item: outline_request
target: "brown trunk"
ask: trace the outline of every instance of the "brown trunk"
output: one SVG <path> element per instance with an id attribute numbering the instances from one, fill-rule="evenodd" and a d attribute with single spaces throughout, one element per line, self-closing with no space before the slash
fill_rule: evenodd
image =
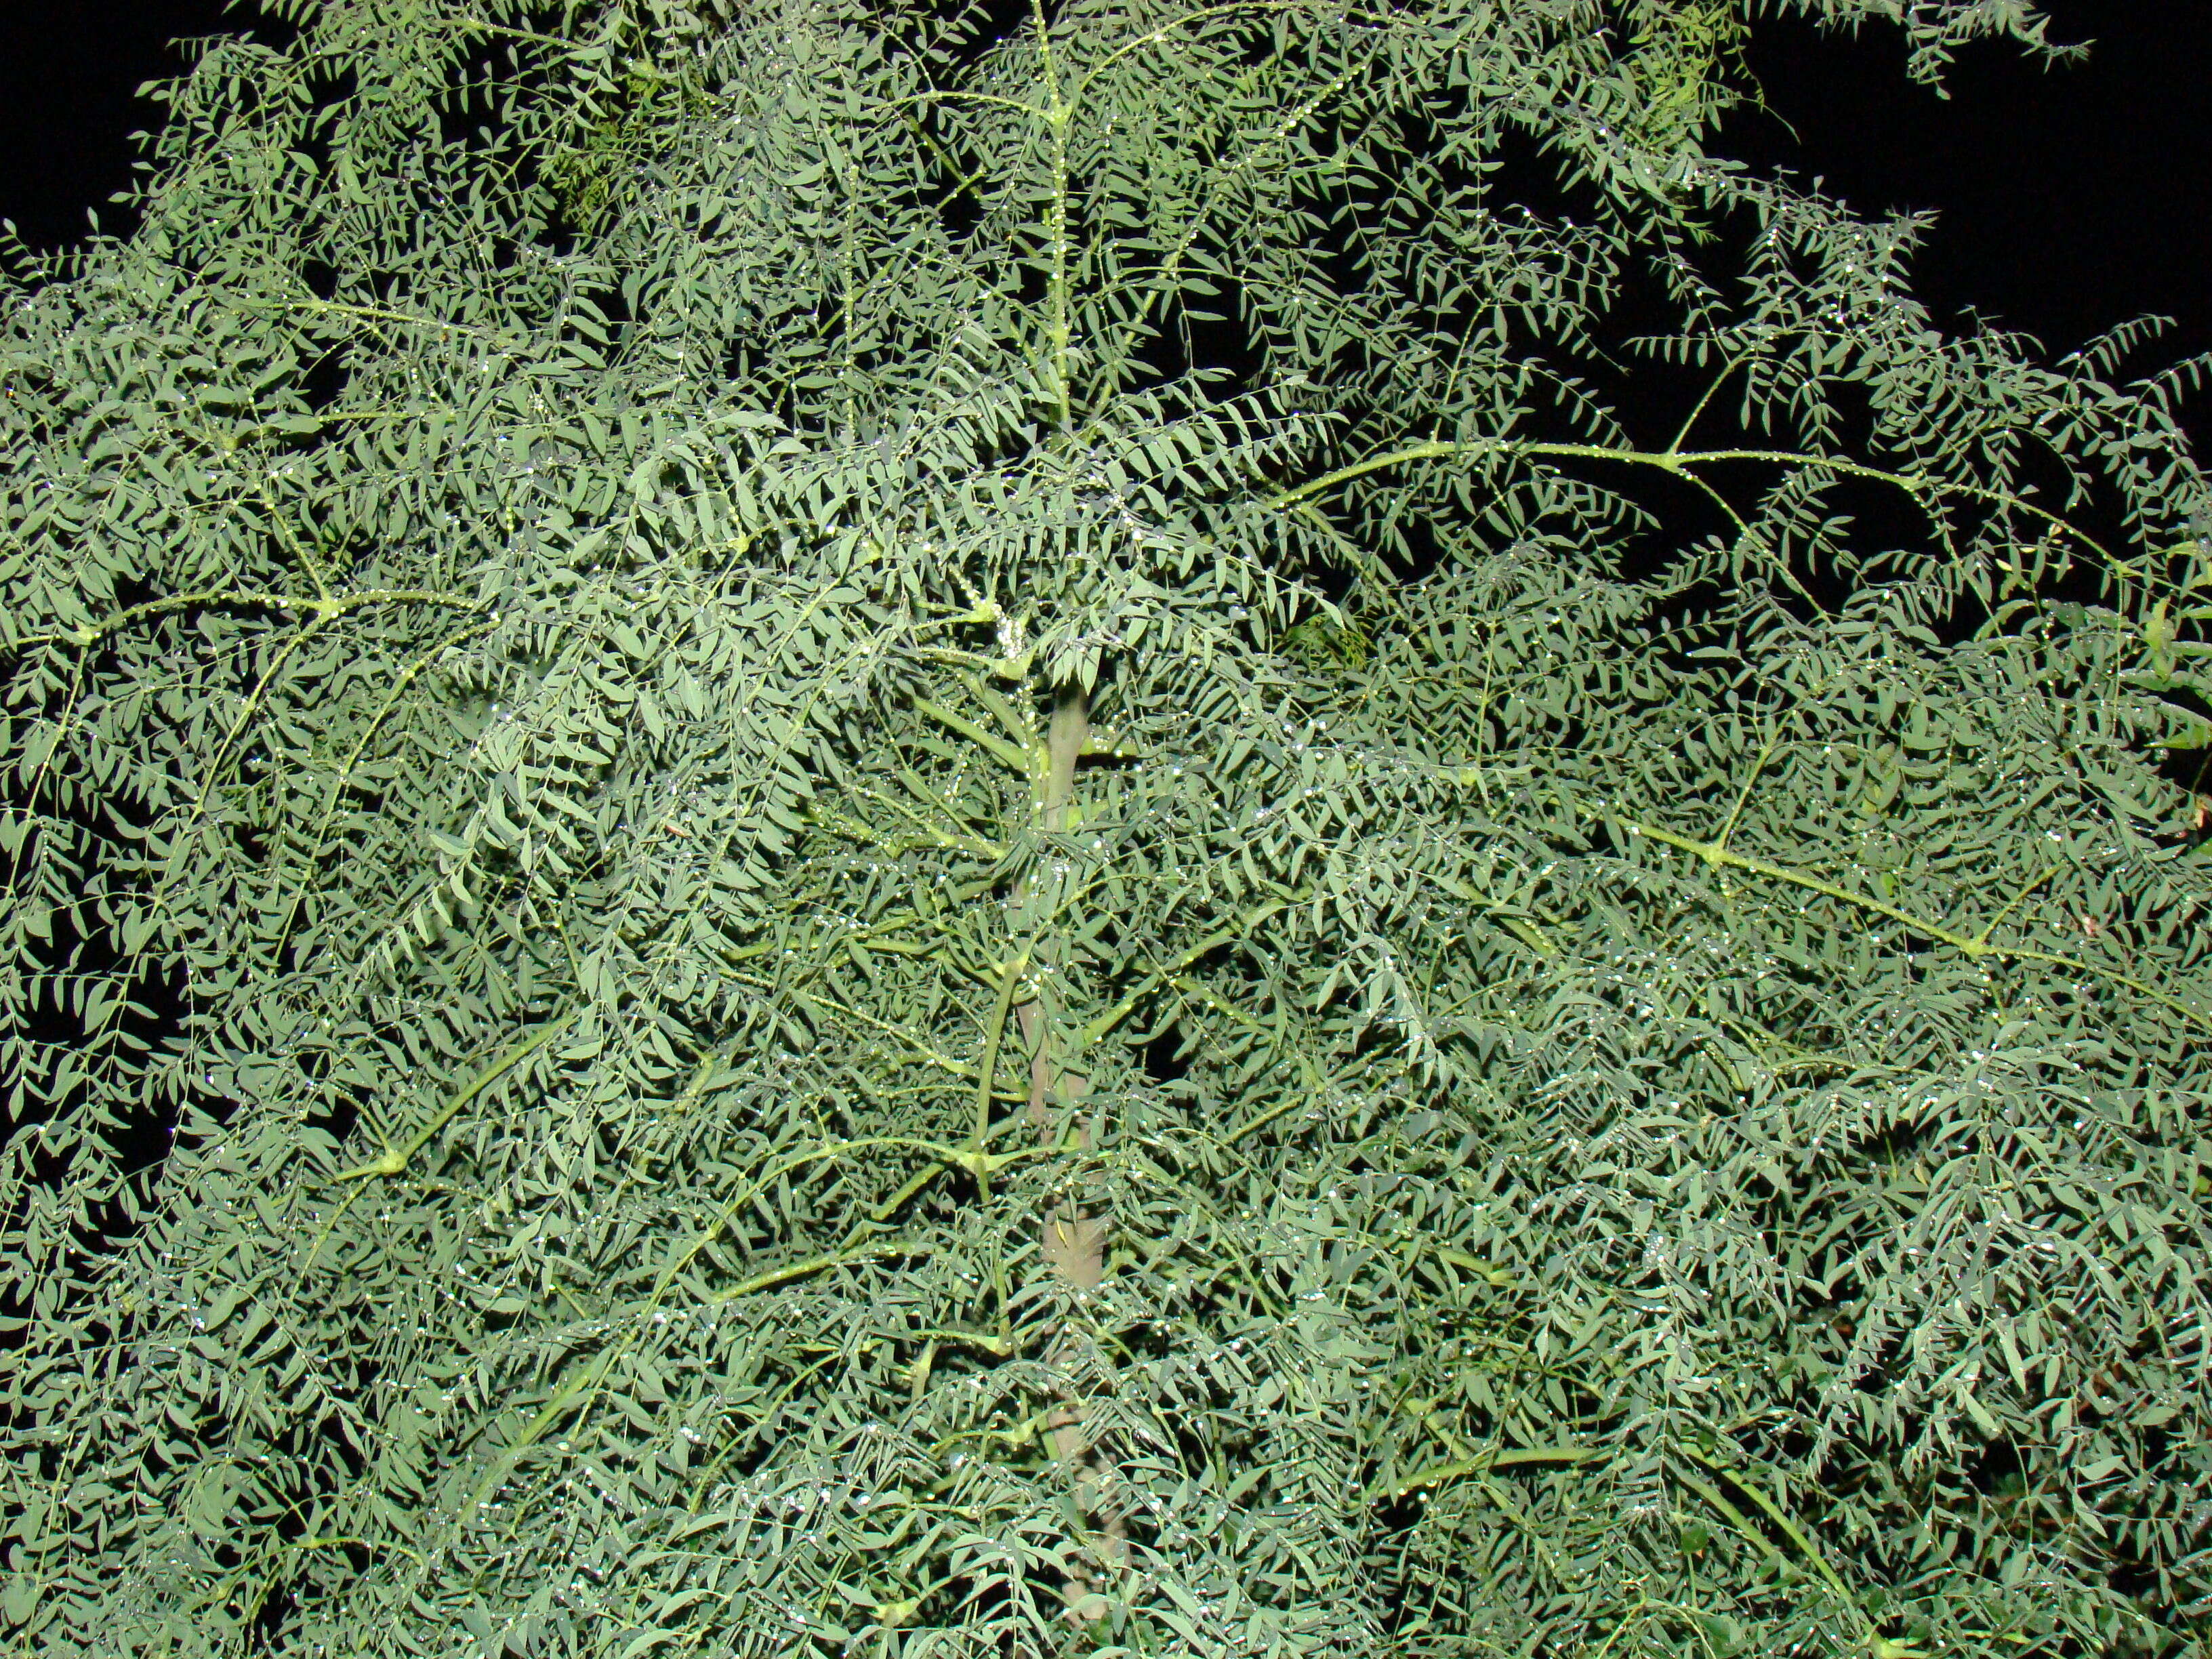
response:
<path id="1" fill-rule="evenodd" d="M 1059 1070 L 1050 1052 L 1049 1028 L 1058 991 L 1053 977 L 1058 954 L 1041 942 L 1037 959 L 1041 985 L 1040 998 L 1020 1006 L 1016 1013 L 1030 1059 L 1030 1115 L 1042 1131 L 1051 1133 L 1060 1113 L 1073 1109 L 1082 1097 L 1085 1079 Z M 1054 708 L 1048 734 L 1047 769 L 1041 800 L 1041 827 L 1048 835 L 1064 832 L 1073 801 L 1076 764 L 1088 740 L 1088 698 L 1079 690 L 1064 689 Z M 1056 899 L 1056 880 L 1034 880 L 1030 890 L 1048 905 Z M 1083 1125 L 1076 1119 L 1068 1123 L 1078 1146 L 1084 1144 Z"/>
<path id="2" fill-rule="evenodd" d="M 1085 1620 L 1102 1616 L 1103 1609 L 1088 1603 L 1100 1575 L 1116 1567 L 1125 1552 L 1126 1530 L 1107 1490 L 1109 1469 L 1082 1427 L 1079 1401 L 1071 1395 L 1048 1419 L 1055 1457 L 1073 1475 L 1076 1506 L 1097 1533 L 1089 1544 L 1092 1569 L 1072 1567 L 1062 1591 L 1072 1614 Z M 1060 1066 L 1053 1050 L 1053 1025 L 1057 1011 L 1056 951 L 1039 949 L 1040 994 L 1018 1008 L 1017 1017 L 1030 1059 L 1029 1113 L 1042 1136 L 1051 1141 L 1064 1132 L 1076 1147 L 1087 1145 L 1087 1131 L 1079 1116 L 1087 1079 Z M 1079 689 L 1066 688 L 1055 702 L 1048 734 L 1047 766 L 1042 797 L 1042 828 L 1049 835 L 1068 829 L 1077 764 L 1089 738 L 1088 696 Z M 1096 1289 L 1103 1275 L 1107 1226 L 1104 1218 L 1088 1217 L 1073 1204 L 1054 1206 L 1042 1219 L 1040 1256 L 1051 1272 L 1079 1291 Z M 1055 896 L 1056 880 L 1039 880 L 1032 890 L 1049 904 Z"/>

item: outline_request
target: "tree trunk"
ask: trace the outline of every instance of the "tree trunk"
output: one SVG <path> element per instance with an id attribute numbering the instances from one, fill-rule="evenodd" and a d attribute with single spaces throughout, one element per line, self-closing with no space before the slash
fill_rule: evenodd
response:
<path id="1" fill-rule="evenodd" d="M 1126 1530 L 1108 1490 L 1109 1468 L 1083 1427 L 1080 1401 L 1068 1393 L 1048 1419 L 1055 1457 L 1072 1475 L 1077 1507 L 1095 1534 L 1087 1545 L 1090 1564 L 1071 1568 L 1062 1590 L 1072 1616 L 1087 1620 L 1103 1617 L 1105 1608 L 1096 1598 L 1101 1580 L 1116 1570 L 1126 1551 Z M 1088 1079 L 1062 1067 L 1054 1049 L 1054 1027 L 1059 1012 L 1059 951 L 1041 936 L 1036 957 L 1039 994 L 1018 1008 L 1018 1024 L 1030 1055 L 1029 1114 L 1048 1145 L 1063 1134 L 1077 1148 L 1088 1145 L 1087 1129 L 1080 1115 Z M 1054 704 L 1048 730 L 1040 826 L 1049 835 L 1070 829 L 1076 765 L 1089 739 L 1088 697 L 1079 687 L 1063 687 Z M 1062 1281 L 1080 1292 L 1096 1289 L 1103 1278 L 1107 1229 L 1105 1218 L 1086 1216 L 1073 1201 L 1053 1206 L 1042 1218 L 1041 1259 Z M 1058 874 L 1030 884 L 1041 916 L 1059 901 L 1060 883 Z M 1064 1334 L 1057 1356 L 1069 1354 L 1072 1344 Z"/>

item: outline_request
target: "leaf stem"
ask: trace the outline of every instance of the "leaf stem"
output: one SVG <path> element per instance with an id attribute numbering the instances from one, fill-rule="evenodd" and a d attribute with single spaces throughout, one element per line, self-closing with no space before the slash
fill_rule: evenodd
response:
<path id="1" fill-rule="evenodd" d="M 1711 866 L 1725 866 L 1797 886 L 1887 918 L 1915 932 L 1949 945 L 1972 960 L 1990 957 L 2013 962 L 2032 962 L 2095 976 L 2124 987 L 2179 1014 L 2192 1024 L 2212 1031 L 2212 1017 L 2131 975 L 2063 954 L 1990 944 L 1987 927 L 1979 936 L 1966 934 L 1872 896 L 1799 871 L 1636 821 L 1615 820 L 1627 831 L 1692 854 Z"/>
<path id="2" fill-rule="evenodd" d="M 990 1108 L 1000 1052 L 1013 1000 L 1029 965 L 1031 951 L 1027 946 L 1006 963 L 978 1066 L 972 1146 L 980 1152 L 990 1127 Z"/>
<path id="3" fill-rule="evenodd" d="M 1963 495 L 2008 507 L 2038 519 L 2103 557 L 2117 568 L 2119 563 L 2101 544 L 2056 514 L 2005 491 L 1913 473 L 1901 473 L 1829 456 L 1796 452 L 1747 448 L 1688 452 L 1652 452 L 1603 445 L 1519 441 L 1502 437 L 1463 441 L 1437 440 L 1402 447 L 1334 471 L 1276 495 L 1268 504 L 1279 510 L 1297 506 L 1314 495 L 1371 472 L 1419 460 L 1491 454 L 1516 458 L 1601 459 L 1648 466 L 1704 484 L 1686 471 L 1689 467 L 1727 461 L 1748 461 L 1807 467 L 1889 484 L 1918 499 L 1926 492 Z"/>
<path id="4" fill-rule="evenodd" d="M 1470 1475 L 1484 1474 L 1494 1468 L 1528 1463 L 1580 1463 L 1602 1459 L 1607 1454 L 1601 1449 L 1555 1446 L 1481 1452 L 1474 1456 L 1428 1467 L 1394 1481 L 1382 1482 L 1370 1488 L 1367 1496 L 1369 1502 L 1403 1497 L 1415 1491 Z"/>
<path id="5" fill-rule="evenodd" d="M 197 606 L 290 611 L 322 621 L 371 605 L 385 604 L 419 604 L 471 611 L 483 610 L 487 600 L 428 590 L 377 589 L 337 595 L 290 594 L 264 590 L 217 589 L 180 594 L 134 606 L 77 628 L 26 636 L 12 642 L 12 648 L 20 650 L 40 645 L 59 643 L 87 647 L 132 624 L 156 616 Z"/>
<path id="6" fill-rule="evenodd" d="M 368 1163 L 344 1170 L 331 1178 L 334 1182 L 348 1182 L 404 1174 L 412 1158 L 454 1115 L 497 1081 L 538 1052 L 572 1024 L 580 1010 L 572 1010 L 544 1023 L 478 1073 L 476 1077 L 426 1121 L 407 1141 Z"/>

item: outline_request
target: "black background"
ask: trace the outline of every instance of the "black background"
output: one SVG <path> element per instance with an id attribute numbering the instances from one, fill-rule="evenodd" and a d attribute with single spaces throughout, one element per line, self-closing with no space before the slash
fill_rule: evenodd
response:
<path id="1" fill-rule="evenodd" d="M 2008 44 L 1984 43 L 1964 53 L 1949 76 L 1948 100 L 1905 80 L 1901 36 L 1887 25 L 1826 38 L 1797 17 L 1763 17 L 1748 60 L 1776 116 L 1745 110 L 1735 117 L 1721 148 L 1817 178 L 1859 210 L 1937 209 L 1942 216 L 1917 264 L 1917 289 L 1944 321 L 1958 325 L 1966 309 L 2037 336 L 2055 356 L 2131 317 L 2153 311 L 2177 318 L 2180 327 L 2142 359 L 2143 370 L 2212 347 L 2212 18 L 2203 0 L 2050 0 L 2053 40 L 2094 42 L 2087 64 L 2043 70 Z M 55 248 L 83 234 L 88 206 L 120 228 L 119 211 L 101 205 L 129 180 L 132 132 L 155 120 L 158 107 L 132 96 L 139 84 L 182 67 L 172 38 L 251 27 L 269 39 L 281 29 L 221 0 L 5 0 L 0 6 L 0 210 L 34 247 Z M 2191 413 L 2199 435 L 2212 430 L 2210 396 Z"/>

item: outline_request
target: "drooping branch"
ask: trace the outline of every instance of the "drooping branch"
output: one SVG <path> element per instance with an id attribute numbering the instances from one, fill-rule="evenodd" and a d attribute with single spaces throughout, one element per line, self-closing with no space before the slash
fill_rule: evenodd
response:
<path id="1" fill-rule="evenodd" d="M 487 599 L 431 590 L 374 589 L 334 595 L 290 594 L 261 590 L 218 589 L 174 595 L 122 610 L 100 620 L 67 629 L 26 636 L 12 643 L 19 650 L 51 643 L 88 647 L 139 622 L 189 608 L 236 609 L 293 611 L 321 622 L 373 605 L 410 604 L 472 611 L 484 609 Z"/>
<path id="2" fill-rule="evenodd" d="M 2212 1031 L 2212 1015 L 2181 1001 L 2136 976 L 2064 954 L 1992 944 L 1990 935 L 2018 900 L 1977 934 L 1968 934 L 1914 914 L 1871 895 L 1860 893 L 1814 875 L 1733 850 L 1718 842 L 1707 842 L 1639 822 L 1618 820 L 1626 831 L 1691 854 L 1711 866 L 1730 867 L 1804 889 L 1883 917 L 1925 937 L 1956 949 L 1971 960 L 1993 958 L 2002 961 L 2038 963 L 2106 980 L 2148 998 L 2201 1027 Z"/>
<path id="3" fill-rule="evenodd" d="M 1902 473 L 1836 457 L 1803 452 L 1744 448 L 1687 452 L 1679 450 L 1646 451 L 1611 446 L 1486 438 L 1463 441 L 1437 440 L 1399 448 L 1333 471 L 1277 494 L 1267 504 L 1285 511 L 1337 486 L 1376 471 L 1425 460 L 1491 455 L 1541 459 L 1596 459 L 1650 467 L 1705 487 L 1692 468 L 1725 462 L 1765 463 L 1807 468 L 1889 485 L 1920 501 L 1938 495 L 1960 496 L 2010 508 L 2043 521 L 2060 536 L 2075 542 L 2117 567 L 2120 562 L 2099 542 L 2056 513 L 2010 493 L 1921 473 Z"/>

